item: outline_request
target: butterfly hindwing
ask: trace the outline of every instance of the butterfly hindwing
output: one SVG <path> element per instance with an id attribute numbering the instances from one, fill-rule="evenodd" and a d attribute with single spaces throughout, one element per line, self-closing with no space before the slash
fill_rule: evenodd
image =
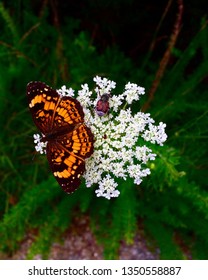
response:
<path id="1" fill-rule="evenodd" d="M 71 141 L 72 145 L 72 149 L 74 154 L 84 159 L 89 157 L 92 154 L 93 150 L 93 135 L 91 131 L 86 125 L 82 124 L 80 124 L 77 128 L 73 130 L 72 135 Z M 66 143 L 66 147 L 68 148 L 68 143 Z"/>
<path id="2" fill-rule="evenodd" d="M 80 178 L 83 174 L 85 170 L 85 159 L 91 155 L 93 151 L 93 137 L 92 133 L 88 127 L 83 124 L 79 124 L 73 131 L 63 135 L 57 137 L 55 142 L 49 142 L 47 146 L 47 156 L 52 172 L 56 179 L 59 183 L 63 190 L 69 193 L 79 186 L 80 182 Z"/>
<path id="3" fill-rule="evenodd" d="M 79 186 L 81 181 L 80 176 L 84 173 L 85 169 L 85 164 L 84 160 L 73 155 L 74 154 L 67 151 L 67 150 L 63 148 L 63 146 L 53 142 L 49 142 L 47 146 L 47 156 L 51 170 L 52 170 L 53 174 L 63 190 L 68 193 L 70 193 L 76 190 Z"/>

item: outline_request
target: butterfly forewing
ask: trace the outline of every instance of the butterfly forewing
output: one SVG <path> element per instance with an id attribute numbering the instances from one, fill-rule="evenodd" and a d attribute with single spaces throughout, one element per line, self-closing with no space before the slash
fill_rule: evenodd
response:
<path id="1" fill-rule="evenodd" d="M 53 115 L 60 98 L 57 92 L 45 84 L 41 82 L 30 82 L 27 86 L 27 94 L 29 103 L 29 107 L 35 124 L 40 131 L 45 134 L 51 132 L 53 123 Z"/>
<path id="2" fill-rule="evenodd" d="M 84 122 L 84 113 L 82 107 L 79 102 L 79 101 L 73 98 L 69 97 L 62 97 L 59 102 L 54 113 L 53 120 L 53 129 L 55 130 L 59 128 L 60 127 L 71 126 L 74 128 L 76 124 Z"/>
<path id="3" fill-rule="evenodd" d="M 69 97 L 64 97 L 60 98 L 60 95 L 54 90 L 52 88 L 41 82 L 30 82 L 27 86 L 27 94 L 29 102 L 29 107 L 31 111 L 33 118 L 34 122 L 41 132 L 45 134 L 50 133 L 61 127 L 63 131 L 63 127 L 67 126 L 67 131 L 71 126 L 71 130 L 73 130 L 74 125 L 84 121 L 84 115 L 82 107 L 77 99 Z"/>

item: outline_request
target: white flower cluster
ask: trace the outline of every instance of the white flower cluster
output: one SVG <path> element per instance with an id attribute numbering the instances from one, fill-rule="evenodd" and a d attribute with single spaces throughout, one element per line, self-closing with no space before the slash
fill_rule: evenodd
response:
<path id="1" fill-rule="evenodd" d="M 67 89 L 65 85 L 63 85 L 60 90 L 59 88 L 57 91 L 58 92 L 60 96 L 67 96 L 74 97 L 74 90 L 71 88 Z"/>
<path id="2" fill-rule="evenodd" d="M 132 101 L 135 100 L 139 100 L 139 95 L 144 95 L 145 93 L 144 88 L 141 87 L 136 84 L 128 82 L 128 84 L 126 84 L 124 93 L 123 94 L 125 97 L 128 104 L 132 104 Z"/>
<path id="3" fill-rule="evenodd" d="M 45 142 L 41 141 L 42 137 L 38 134 L 34 134 L 33 136 L 34 140 L 35 145 L 36 143 L 35 147 L 36 151 L 40 153 L 41 154 L 45 154 L 46 152 L 46 150 L 47 142 Z"/>
<path id="4" fill-rule="evenodd" d="M 145 166 L 149 161 L 154 160 L 156 156 L 148 146 L 144 145 L 149 143 L 163 145 L 167 138 L 165 131 L 166 125 L 161 122 L 158 126 L 154 125 L 155 122 L 148 113 L 138 112 L 134 115 L 130 108 L 126 109 L 126 105 L 130 105 L 133 102 L 139 100 L 140 96 L 144 94 L 144 88 L 132 83 L 126 84 L 124 92 L 118 95 L 112 95 L 112 91 L 115 87 L 116 83 L 105 78 L 97 77 L 94 80 L 96 84 L 95 92 L 97 96 L 93 98 L 93 92 L 89 88 L 87 84 L 82 85 L 82 89 L 78 91 L 78 99 L 83 107 L 85 114 L 85 121 L 90 128 L 94 135 L 95 140 L 94 147 L 94 151 L 90 158 L 86 160 L 86 172 L 84 175 L 86 182 L 86 186 L 90 187 L 95 184 L 99 186 L 95 192 L 98 197 L 104 197 L 108 199 L 119 196 L 118 183 L 117 178 L 121 178 L 125 180 L 132 177 L 133 182 L 138 185 L 142 182 L 143 178 L 150 174 L 150 169 Z M 102 95 L 107 93 L 111 96 L 109 99 L 110 112 L 102 117 L 98 116 L 94 108 Z M 62 87 L 61 95 L 67 95 L 67 89 Z M 39 145 L 39 151 L 45 148 Z M 69 94 L 73 91 L 70 89 Z"/>

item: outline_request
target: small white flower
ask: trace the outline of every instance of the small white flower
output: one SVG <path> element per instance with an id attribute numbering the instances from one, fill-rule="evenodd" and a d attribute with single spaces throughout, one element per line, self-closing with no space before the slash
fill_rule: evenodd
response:
<path id="1" fill-rule="evenodd" d="M 41 154 L 46 154 L 46 151 L 47 141 L 45 142 L 41 141 L 42 137 L 38 134 L 34 134 L 33 136 L 34 138 L 34 143 L 36 144 L 35 147 L 36 151 L 40 153 Z"/>
<path id="2" fill-rule="evenodd" d="M 124 147 L 118 151 L 117 154 L 117 158 L 118 158 L 124 162 L 124 163 L 133 164 L 133 159 L 135 155 L 134 151 L 131 149 L 127 149 L 127 147 Z"/>
<path id="3" fill-rule="evenodd" d="M 117 112 L 119 108 L 122 104 L 123 100 L 124 100 L 123 95 L 117 95 L 119 96 L 114 95 L 110 98 L 109 103 L 110 103 L 110 107 L 113 111 Z"/>
<path id="4" fill-rule="evenodd" d="M 143 146 L 137 146 L 136 149 L 135 155 L 137 159 L 145 164 L 147 163 L 147 161 L 151 160 L 155 160 L 156 154 L 150 153 L 153 151 L 150 149 L 145 145 Z"/>
<path id="5" fill-rule="evenodd" d="M 164 142 L 165 142 L 167 138 L 167 133 L 166 135 L 165 130 L 166 124 L 165 124 L 161 122 L 160 121 L 159 126 L 156 126 L 150 123 L 149 126 L 149 130 L 144 131 L 144 132 L 142 136 L 145 140 L 150 142 L 154 144 L 156 143 L 162 146 Z"/>
<path id="6" fill-rule="evenodd" d="M 78 95 L 77 100 L 82 104 L 83 108 L 85 108 L 91 106 L 92 106 L 93 103 L 91 99 L 90 98 L 92 94 L 92 91 L 89 91 L 89 88 L 87 84 L 83 84 L 85 85 L 81 85 L 82 88 L 83 89 L 78 91 Z"/>
<path id="7" fill-rule="evenodd" d="M 95 91 L 99 93 L 99 89 L 100 88 L 102 93 L 101 95 L 105 93 L 107 93 L 111 91 L 111 90 L 115 88 L 116 84 L 114 81 L 111 81 L 106 78 L 104 78 L 102 79 L 101 77 L 97 76 L 93 79 L 98 86 L 98 87 L 100 87 L 95 89 Z"/>
<path id="8" fill-rule="evenodd" d="M 106 102 L 109 102 L 110 106 L 110 108 L 114 108 L 116 109 L 121 103 L 119 99 L 116 100 L 116 97 L 114 97 L 110 98 L 111 97 L 110 92 L 115 88 L 116 84 L 114 81 L 111 81 L 105 78 L 102 78 L 98 76 L 97 76 L 92 80 L 94 80 L 97 86 L 94 90 L 96 92 L 97 96 L 93 104 L 95 108 L 96 106 L 98 101 L 99 101 L 103 94 L 107 94 L 109 97 L 110 99 Z"/>
<path id="9" fill-rule="evenodd" d="M 128 104 L 132 104 L 133 101 L 139 100 L 140 97 L 138 96 L 146 94 L 145 93 L 144 88 L 141 87 L 136 84 L 128 82 L 130 83 L 126 84 L 124 94 L 123 92 L 123 96 L 125 96 L 125 98 Z"/>
<path id="10" fill-rule="evenodd" d="M 63 85 L 60 90 L 59 88 L 57 91 L 60 95 L 61 96 L 65 96 L 74 97 L 74 90 L 71 88 L 67 89 L 65 85 Z"/>
<path id="11" fill-rule="evenodd" d="M 101 196 L 106 198 L 109 199 L 112 197 L 118 197 L 120 193 L 116 188 L 118 185 L 110 175 L 108 174 L 100 181 L 98 185 L 99 185 L 99 189 L 94 192 L 98 195 L 96 196 L 99 197 Z"/>

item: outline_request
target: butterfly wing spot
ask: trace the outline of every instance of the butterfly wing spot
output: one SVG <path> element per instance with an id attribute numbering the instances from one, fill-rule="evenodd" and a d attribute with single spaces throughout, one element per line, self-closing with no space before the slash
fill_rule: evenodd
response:
<path id="1" fill-rule="evenodd" d="M 37 95 L 36 97 L 35 95 L 35 98 L 31 100 L 30 104 L 29 105 L 30 108 L 34 107 L 35 105 L 42 102 L 42 96 L 41 95 Z"/>
<path id="2" fill-rule="evenodd" d="M 67 166 L 72 167 L 74 166 L 72 165 L 76 162 L 76 158 L 75 157 L 71 155 L 72 156 L 70 156 L 64 160 L 64 162 Z"/>
<path id="3" fill-rule="evenodd" d="M 47 111 L 52 110 L 52 112 L 55 108 L 55 103 L 54 102 L 50 102 L 46 101 L 44 105 L 44 110 Z"/>
<path id="4" fill-rule="evenodd" d="M 68 170 L 64 170 L 61 172 L 58 171 L 53 173 L 55 177 L 62 178 L 68 178 L 70 174 Z"/>
<path id="5" fill-rule="evenodd" d="M 40 111 L 37 111 L 36 116 L 36 118 L 45 118 L 45 114 L 42 110 L 38 110 Z"/>

